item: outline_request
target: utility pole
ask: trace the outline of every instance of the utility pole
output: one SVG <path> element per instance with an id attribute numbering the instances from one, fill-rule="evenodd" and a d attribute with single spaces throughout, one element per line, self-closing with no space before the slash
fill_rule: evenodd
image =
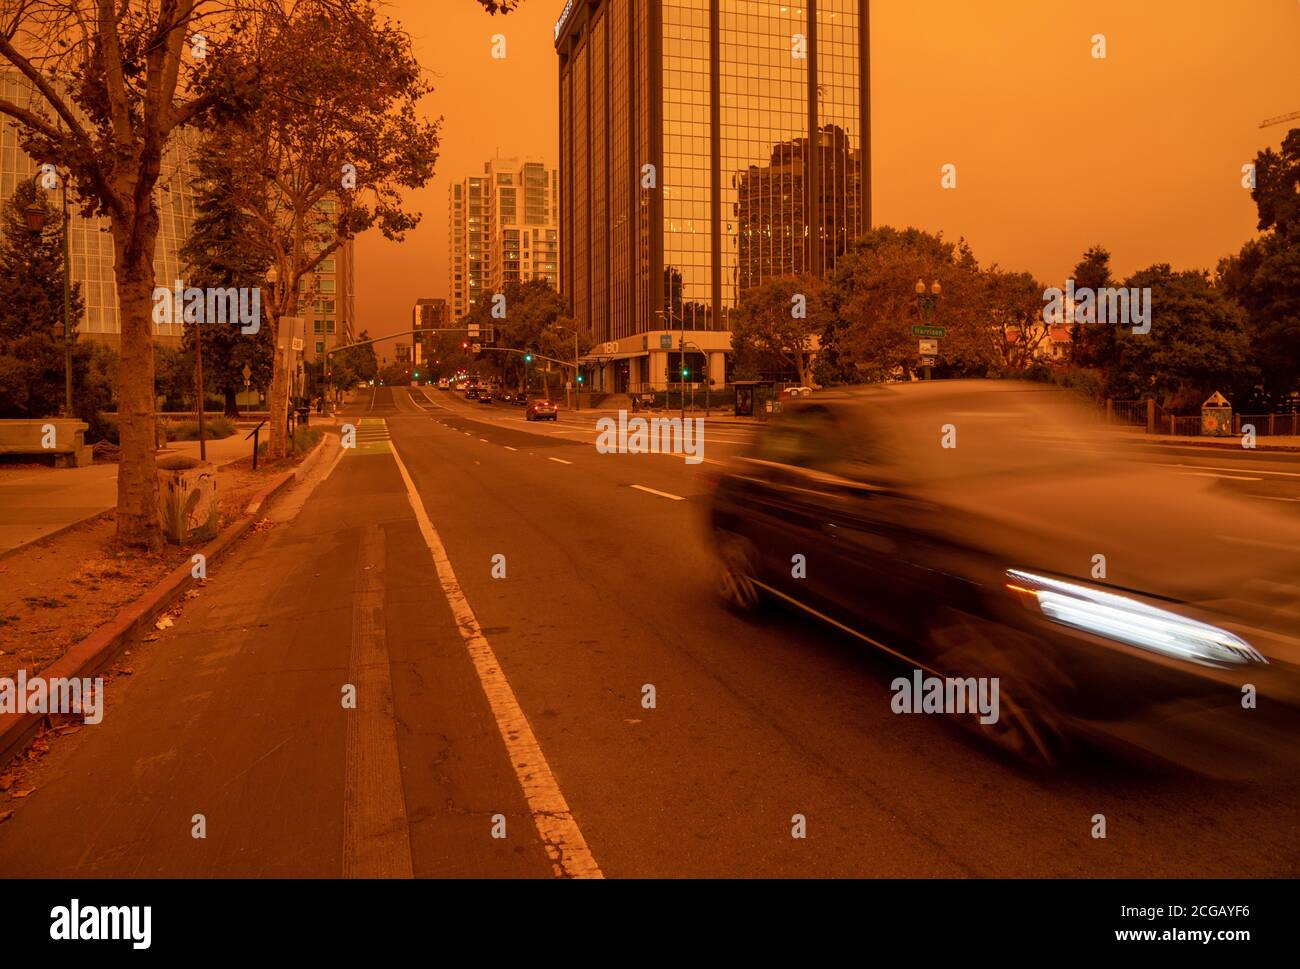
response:
<path id="1" fill-rule="evenodd" d="M 72 335 L 70 315 L 70 246 L 67 195 L 67 178 L 62 179 L 63 253 L 63 303 L 65 370 L 65 408 L 67 417 L 73 417 L 72 389 Z"/>

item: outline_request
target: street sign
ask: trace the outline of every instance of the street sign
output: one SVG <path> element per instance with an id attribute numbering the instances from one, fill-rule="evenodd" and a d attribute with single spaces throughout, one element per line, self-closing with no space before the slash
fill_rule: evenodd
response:
<path id="1" fill-rule="evenodd" d="M 921 358 L 921 365 L 925 367 L 931 367 L 935 365 L 936 361 L 935 357 L 926 356 Z"/>
<path id="2" fill-rule="evenodd" d="M 937 356 L 939 343 L 938 339 L 920 339 L 918 351 L 921 356 Z"/>
<path id="3" fill-rule="evenodd" d="M 671 334 L 660 334 L 660 349 L 672 349 L 673 341 Z"/>
<path id="4" fill-rule="evenodd" d="M 480 325 L 476 323 L 469 323 L 467 327 L 468 331 L 468 336 L 471 338 L 479 337 L 480 333 Z"/>
<path id="5" fill-rule="evenodd" d="M 913 336 L 920 338 L 927 338 L 940 339 L 946 336 L 945 328 L 941 327 L 925 325 L 913 325 L 911 328 Z"/>
<path id="6" fill-rule="evenodd" d="M 294 352 L 301 352 L 304 348 L 304 343 L 302 338 L 296 336 L 292 338 L 291 347 Z"/>
<path id="7" fill-rule="evenodd" d="M 481 352 L 481 344 L 476 342 L 471 345 L 471 351 L 475 353 Z"/>

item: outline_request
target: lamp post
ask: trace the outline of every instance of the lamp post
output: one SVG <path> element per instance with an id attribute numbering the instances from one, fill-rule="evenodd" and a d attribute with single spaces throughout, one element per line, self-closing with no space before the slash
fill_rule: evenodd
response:
<path id="1" fill-rule="evenodd" d="M 557 329 L 570 331 L 573 335 L 574 343 L 574 371 L 572 383 L 573 391 L 573 408 L 576 412 L 579 408 L 579 400 L 578 396 L 579 382 L 578 378 L 579 368 L 579 350 L 578 333 L 577 329 L 565 326 L 561 324 L 553 323 L 552 325 Z"/>
<path id="2" fill-rule="evenodd" d="M 65 417 L 73 417 L 72 390 L 72 332 L 70 322 L 70 295 L 71 291 L 70 268 L 70 245 L 66 179 L 60 179 L 62 216 L 63 288 L 63 322 L 55 326 L 55 335 L 62 337 L 64 344 L 65 382 Z M 47 219 L 45 208 L 34 201 L 25 210 L 24 214 L 28 230 L 38 239 L 44 230 Z M 33 179 L 33 184 L 37 185 L 37 178 L 45 177 L 45 172 Z"/>
<path id="3" fill-rule="evenodd" d="M 919 278 L 914 287 L 921 319 L 923 325 L 933 322 L 934 311 L 942 294 L 941 285 L 937 280 L 933 281 L 928 291 L 923 280 Z M 924 366 L 924 380 L 931 380 L 931 365 L 927 362 Z"/>

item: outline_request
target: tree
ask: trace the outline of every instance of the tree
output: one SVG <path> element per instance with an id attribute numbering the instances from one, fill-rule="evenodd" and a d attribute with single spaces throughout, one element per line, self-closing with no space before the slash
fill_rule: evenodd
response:
<path id="1" fill-rule="evenodd" d="M 63 337 L 56 336 L 55 326 L 63 322 L 63 293 L 62 214 L 32 180 L 21 182 L 0 213 L 0 417 L 37 418 L 58 415 L 65 405 L 65 347 Z M 72 385 L 73 413 L 89 425 L 88 438 L 93 441 L 103 436 L 104 425 L 99 413 L 109 405 L 116 373 L 116 356 L 111 350 L 93 342 L 74 342 L 72 349 Z M 70 325 L 74 341 L 85 309 L 80 284 L 73 283 L 70 295 Z M 41 233 L 34 236 L 27 228 L 25 210 L 33 203 L 42 207 L 47 221 Z"/>
<path id="2" fill-rule="evenodd" d="M 1239 253 L 1220 262 L 1217 275 L 1224 290 L 1244 308 L 1248 319 L 1254 358 L 1261 375 L 1258 384 L 1243 393 L 1244 399 L 1233 401 L 1239 407 L 1247 405 L 1270 409 L 1286 407 L 1292 395 L 1300 393 L 1300 128 L 1291 130 L 1283 142 L 1280 154 L 1267 149 L 1256 157 L 1256 186 L 1253 194 L 1259 214 L 1260 238 L 1246 242 Z"/>
<path id="3" fill-rule="evenodd" d="M 1141 270 L 1123 283 L 1123 287 L 1151 290 L 1151 332 L 1134 334 L 1131 327 L 1107 325 L 1114 333 L 1115 357 L 1107 371 L 1107 396 L 1132 399 L 1151 397 L 1174 409 L 1192 410 L 1217 389 L 1232 391 L 1229 380 L 1248 385 L 1256 378 L 1250 360 L 1250 345 L 1245 314 L 1221 288 L 1213 286 L 1203 271 L 1173 271 L 1167 263 Z"/>
<path id="4" fill-rule="evenodd" d="M 829 316 L 823 296 L 823 286 L 816 278 L 791 276 L 771 279 L 744 292 L 732 320 L 732 345 L 736 373 L 753 376 L 779 369 L 792 369 L 797 373 L 799 385 L 811 384 L 811 360 L 816 351 L 818 335 L 825 331 Z"/>
<path id="5" fill-rule="evenodd" d="M 158 521 L 153 406 L 154 376 L 151 313 L 154 284 L 153 258 L 160 221 L 154 194 L 165 150 L 179 130 L 235 105 L 250 92 L 258 76 L 257 64 L 228 65 L 222 37 L 233 29 L 246 34 L 254 24 L 252 13 L 277 9 L 269 0 L 5 0 L 0 56 L 17 70 L 34 94 L 29 105 L 0 97 L 0 113 L 16 122 L 21 147 L 31 157 L 69 174 L 69 186 L 85 213 L 107 216 L 112 236 L 121 336 L 121 367 L 118 387 L 121 446 L 116 524 L 118 537 L 128 544 L 157 548 L 162 540 Z M 215 68 L 221 68 L 221 83 L 213 83 Z"/>
<path id="6" fill-rule="evenodd" d="M 941 368 L 951 375 L 982 375 L 998 362 L 990 347 L 988 328 L 992 325 L 983 306 L 984 283 L 975 257 L 964 241 L 948 242 L 939 235 L 912 228 L 879 227 L 858 240 L 842 258 L 829 283 L 827 297 L 835 315 L 832 325 L 825 329 L 823 351 L 829 350 L 840 373 L 851 373 L 856 380 L 909 379 L 917 363 L 918 346 L 910 327 L 923 321 L 915 290 L 918 278 L 927 286 L 938 280 L 943 291 L 934 322 L 948 331 L 941 345 Z"/>
<path id="7" fill-rule="evenodd" d="M 471 311 L 465 316 L 464 321 L 494 328 L 495 346 L 517 350 L 542 352 L 542 335 L 546 329 L 566 315 L 566 306 L 561 298 L 545 279 L 534 278 L 523 282 L 513 281 L 507 283 L 500 294 L 490 294 L 478 300 Z M 528 368 L 520 354 L 498 354 L 488 351 L 485 356 L 499 358 L 490 362 L 499 368 L 504 381 L 514 384 L 521 391 L 525 390 Z"/>
<path id="8" fill-rule="evenodd" d="M 186 265 L 187 285 L 202 288 L 231 288 L 258 289 L 265 286 L 265 272 L 269 265 L 265 251 L 247 244 L 257 228 L 239 200 L 239 187 L 228 158 L 214 145 L 204 143 L 198 156 L 194 223 L 180 254 Z M 248 386 L 267 387 L 271 382 L 274 344 L 268 327 L 247 334 L 236 319 L 224 323 L 208 320 L 201 324 L 187 323 L 184 328 L 184 346 L 192 356 L 197 340 L 202 340 L 204 389 L 223 395 L 225 413 L 231 417 L 239 417 L 237 395 L 245 387 L 244 368 L 249 367 Z"/>
<path id="9" fill-rule="evenodd" d="M 1104 368 L 1113 360 L 1115 353 L 1114 345 L 1115 329 L 1111 327 L 1088 326 L 1075 320 L 1071 322 L 1071 360 L 1076 366 L 1088 368 Z M 1074 281 L 1076 289 L 1089 289 L 1096 292 L 1116 286 L 1110 267 L 1110 252 L 1102 246 L 1094 245 L 1085 251 L 1081 259 L 1075 266 L 1071 277 Z"/>
<path id="10" fill-rule="evenodd" d="M 985 328 L 992 354 L 996 356 L 1004 373 L 1011 375 L 1021 375 L 1039 362 L 1044 345 L 1050 342 L 1050 329 L 1043 319 L 1044 287 L 1031 274 L 1003 272 L 994 265 L 984 272 L 982 302 L 990 325 Z"/>
<path id="11" fill-rule="evenodd" d="M 55 326 L 63 323 L 63 218 L 61 212 L 31 179 L 18 184 L 13 196 L 5 202 L 0 218 L 0 341 L 12 341 L 37 333 L 53 336 Z M 85 310 L 79 282 L 71 287 L 70 311 L 72 331 L 75 337 Z M 25 212 L 30 205 L 40 206 L 47 221 L 41 233 L 34 236 L 27 227 Z"/>
<path id="12" fill-rule="evenodd" d="M 218 130 L 214 137 L 230 159 L 239 199 L 256 230 L 249 242 L 276 272 L 263 306 L 271 318 L 262 322 L 278 345 L 281 319 L 293 316 L 313 295 L 300 289 L 306 277 L 350 238 L 373 227 L 396 242 L 421 219 L 404 207 L 404 191 L 424 185 L 432 175 L 437 156 L 438 122 L 421 122 L 416 115 L 417 102 L 431 90 L 414 55 L 409 34 L 380 16 L 371 2 L 348 4 L 341 20 L 323 8 L 310 6 L 291 12 L 261 43 L 259 60 L 266 64 L 270 94 L 253 110 Z M 271 457 L 286 454 L 289 369 L 284 354 L 276 353 L 271 386 Z"/>

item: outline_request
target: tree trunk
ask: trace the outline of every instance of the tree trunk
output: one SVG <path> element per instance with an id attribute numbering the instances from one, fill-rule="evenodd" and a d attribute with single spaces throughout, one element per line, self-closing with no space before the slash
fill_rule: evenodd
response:
<path id="1" fill-rule="evenodd" d="M 273 370 L 271 389 L 268 406 L 269 410 L 270 436 L 268 447 L 268 459 L 273 460 L 283 459 L 288 454 L 288 402 L 289 376 L 286 365 L 288 354 L 279 348 L 279 339 L 280 317 L 278 313 L 272 322 Z M 287 344 L 291 337 L 287 333 L 284 338 Z"/>
<path id="2" fill-rule="evenodd" d="M 239 408 L 235 388 L 227 386 L 224 391 L 225 401 L 224 413 L 228 418 L 237 419 L 240 417 Z"/>
<path id="3" fill-rule="evenodd" d="M 117 536 L 123 543 L 155 550 L 163 545 L 158 512 L 158 483 L 156 467 L 156 401 L 152 319 L 154 279 L 152 260 L 158 219 L 144 213 L 139 218 L 146 224 L 133 235 L 130 224 L 114 225 L 115 267 L 121 333 L 118 391 L 121 459 L 118 475 L 116 523 Z"/>

